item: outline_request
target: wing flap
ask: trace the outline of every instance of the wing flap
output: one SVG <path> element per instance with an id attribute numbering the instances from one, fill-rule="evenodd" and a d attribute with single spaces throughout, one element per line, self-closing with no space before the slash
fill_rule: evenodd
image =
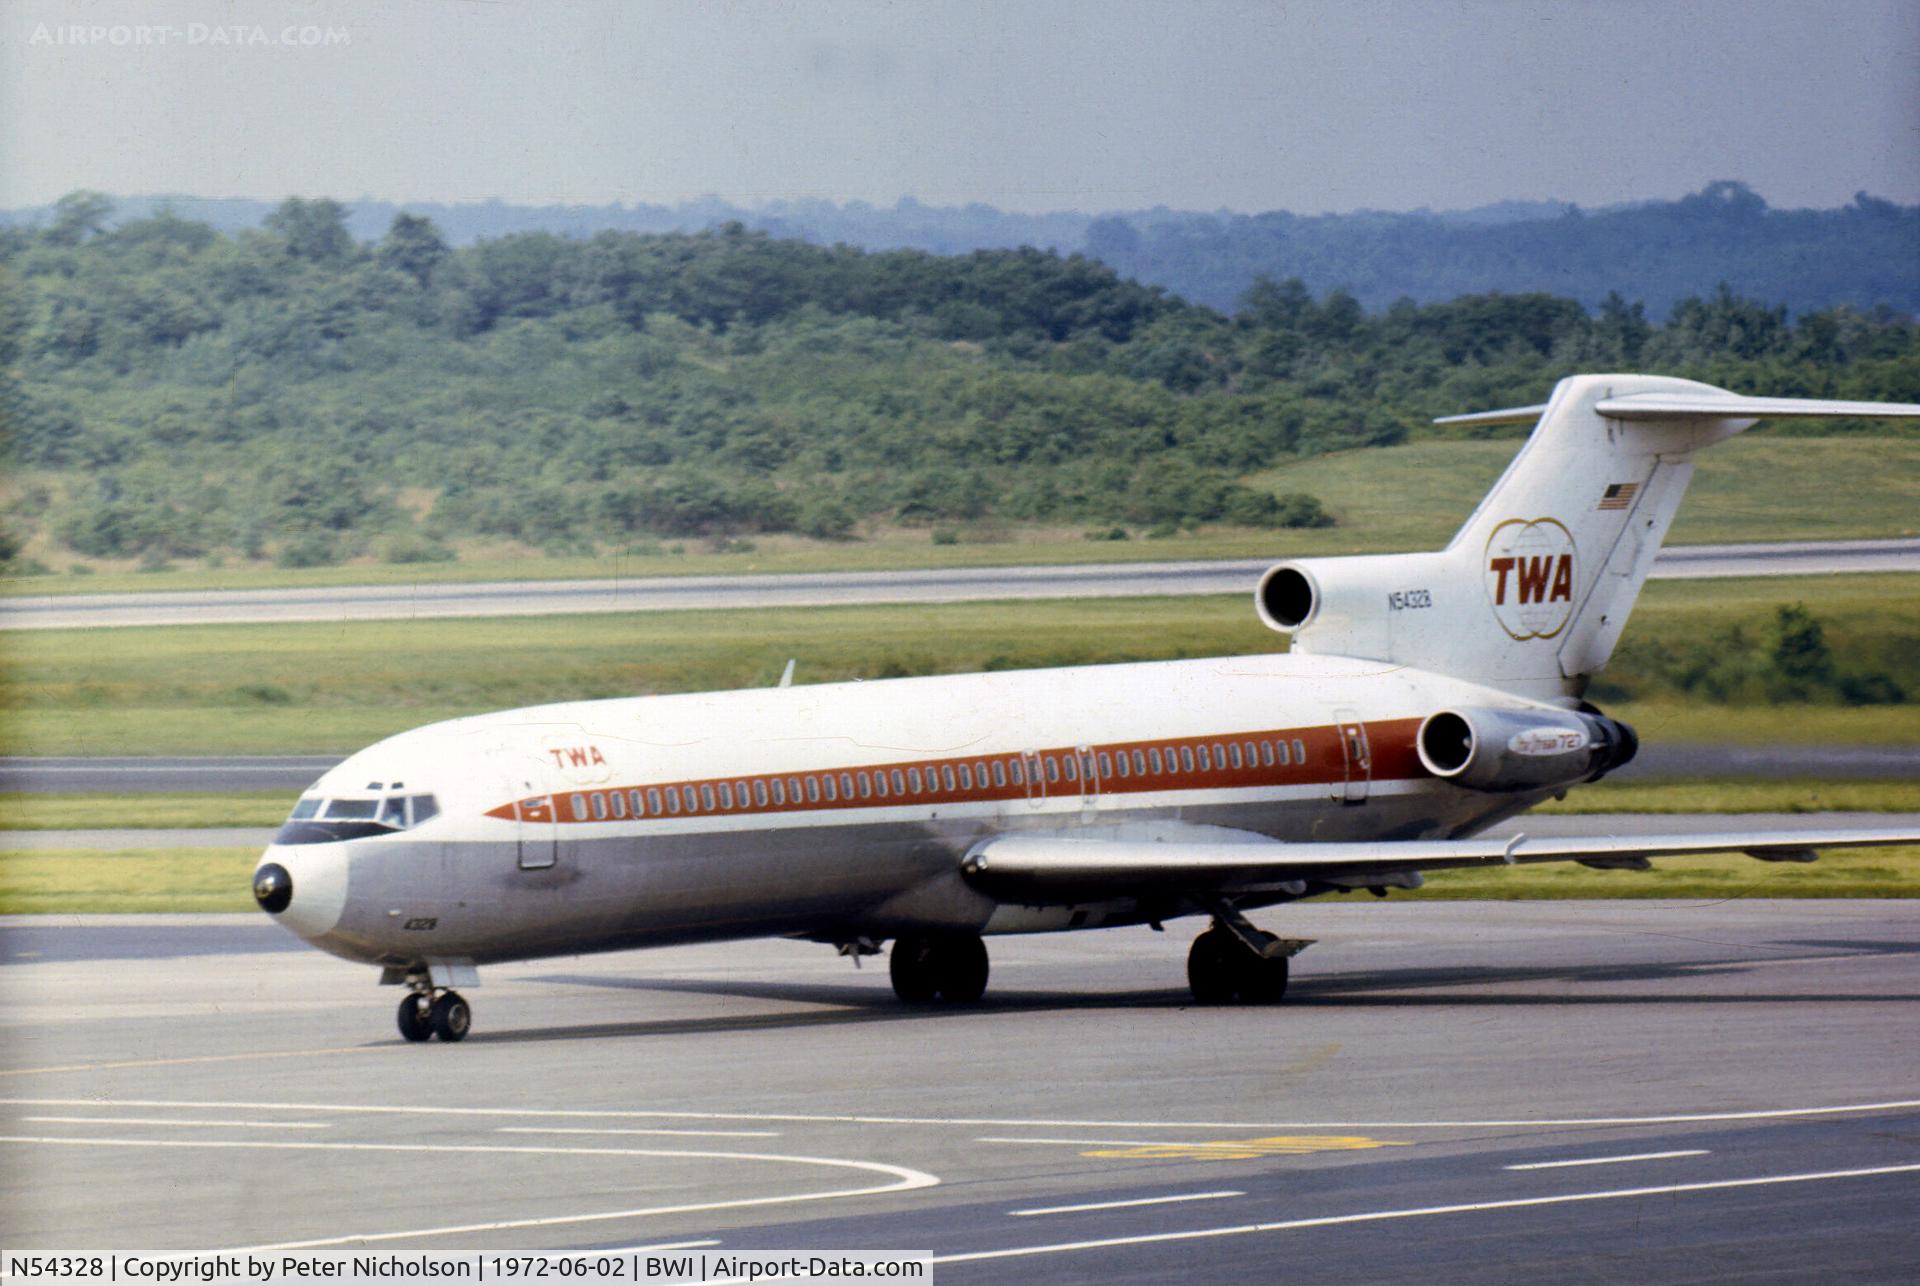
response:
<path id="1" fill-rule="evenodd" d="M 1821 848 L 1920 845 L 1920 830 L 1874 829 L 1811 829 L 1656 835 L 1319 843 L 1288 843 L 1242 832 L 1243 838 L 1161 839 L 1106 835 L 1008 834 L 976 844 L 963 861 L 963 873 L 986 892 L 1003 896 L 1075 896 L 1187 890 L 1252 891 L 1309 881 L 1340 883 L 1401 872 L 1566 861 L 1625 867 L 1654 857 L 1739 852 L 1765 860 L 1805 861 L 1811 852 Z"/>

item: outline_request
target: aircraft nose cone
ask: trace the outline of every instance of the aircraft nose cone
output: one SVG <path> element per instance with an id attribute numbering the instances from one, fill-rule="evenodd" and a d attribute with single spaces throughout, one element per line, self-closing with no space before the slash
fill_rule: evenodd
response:
<path id="1" fill-rule="evenodd" d="M 293 894 L 293 882 L 290 873 L 278 863 L 265 863 L 254 872 L 252 889 L 255 900 L 264 911 L 276 915 L 287 909 L 291 902 Z"/>

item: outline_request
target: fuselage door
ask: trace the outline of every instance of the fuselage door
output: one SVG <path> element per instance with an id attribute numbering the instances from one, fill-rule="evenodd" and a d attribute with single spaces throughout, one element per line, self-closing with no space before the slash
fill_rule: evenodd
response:
<path id="1" fill-rule="evenodd" d="M 531 798 L 523 796 L 517 812 L 520 820 L 518 851 L 518 867 L 527 870 L 551 868 L 557 861 L 558 835 L 557 807 L 562 806 L 562 796 Z"/>
<path id="2" fill-rule="evenodd" d="M 1029 750 L 1021 752 L 1020 758 L 1021 770 L 1028 802 L 1031 808 L 1038 809 L 1044 804 L 1046 789 L 1043 766 L 1037 751 Z"/>
<path id="3" fill-rule="evenodd" d="M 1094 806 L 1099 792 L 1100 783 L 1097 771 L 1096 757 L 1090 746 L 1077 746 L 1074 753 L 1079 763 L 1079 777 L 1083 807 L 1090 808 Z"/>
<path id="4" fill-rule="evenodd" d="M 1363 803 L 1368 797 L 1372 768 L 1370 746 L 1364 724 L 1350 711 L 1336 712 L 1338 734 L 1344 766 L 1344 779 L 1333 795 L 1347 805 Z"/>

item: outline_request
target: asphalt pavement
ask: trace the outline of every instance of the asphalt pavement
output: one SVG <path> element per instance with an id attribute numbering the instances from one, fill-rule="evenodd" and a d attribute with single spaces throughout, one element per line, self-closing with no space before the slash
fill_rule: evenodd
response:
<path id="1" fill-rule="evenodd" d="M 485 968 L 473 1035 L 460 1045 L 407 1045 L 392 1028 L 395 989 L 373 986 L 376 972 L 307 950 L 257 917 L 39 917 L 0 924 L 0 1243 L 16 1248 L 387 1250 L 679 1246 L 715 1251 L 901 1249 L 931 1252 L 938 1281 L 1403 1280 L 1908 1280 L 1920 1256 L 1920 1071 L 1912 1056 L 1920 982 L 1920 904 L 1899 901 L 1534 903 L 1405 903 L 1367 899 L 1262 911 L 1262 924 L 1318 943 L 1295 960 L 1291 994 L 1279 1007 L 1194 1007 L 1182 980 L 1191 920 L 1146 928 L 994 939 L 988 996 L 965 1010 L 901 1006 L 879 967 L 857 971 L 825 947 L 789 941 L 719 944 Z"/>

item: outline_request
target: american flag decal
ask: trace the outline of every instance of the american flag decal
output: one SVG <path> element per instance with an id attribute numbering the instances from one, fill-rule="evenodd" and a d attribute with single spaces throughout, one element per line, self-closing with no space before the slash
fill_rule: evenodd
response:
<path id="1" fill-rule="evenodd" d="M 1638 489 L 1639 483 L 1616 483 L 1608 486 L 1597 506 L 1598 510 L 1624 510 L 1629 507 Z"/>

